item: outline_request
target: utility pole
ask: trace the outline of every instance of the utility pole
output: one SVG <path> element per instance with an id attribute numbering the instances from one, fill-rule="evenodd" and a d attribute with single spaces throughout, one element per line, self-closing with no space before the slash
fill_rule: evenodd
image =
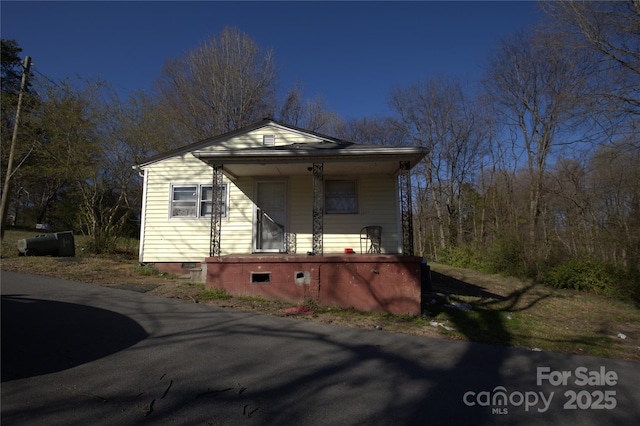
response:
<path id="1" fill-rule="evenodd" d="M 27 78 L 29 73 L 31 62 L 31 58 L 26 56 L 23 63 L 23 70 L 21 83 L 18 100 L 14 125 L 11 143 L 4 184 L 3 186 L 0 207 L 0 239 L 3 239 L 6 226 L 6 219 L 8 208 L 10 193 L 11 176 L 13 171 L 13 160 L 19 125 L 19 121 L 22 101 L 27 82 Z"/>

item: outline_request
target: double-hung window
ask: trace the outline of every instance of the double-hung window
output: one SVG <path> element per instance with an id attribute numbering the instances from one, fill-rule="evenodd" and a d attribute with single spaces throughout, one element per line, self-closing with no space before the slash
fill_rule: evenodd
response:
<path id="1" fill-rule="evenodd" d="M 339 180 L 329 179 L 325 181 L 325 211 L 329 214 L 353 214 L 358 213 L 358 206 L 357 183 L 356 179 L 345 179 Z"/>
<path id="2" fill-rule="evenodd" d="M 211 184 L 176 184 L 171 186 L 171 195 L 170 218 L 211 218 L 213 202 L 213 188 Z M 219 206 L 222 218 L 228 218 L 228 213 L 227 205 L 228 203 L 228 188 L 226 183 L 219 186 Z"/>

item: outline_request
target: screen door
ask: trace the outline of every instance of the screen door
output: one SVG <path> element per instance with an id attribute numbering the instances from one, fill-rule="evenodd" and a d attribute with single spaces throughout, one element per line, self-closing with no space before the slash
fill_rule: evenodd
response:
<path id="1" fill-rule="evenodd" d="M 254 246 L 256 252 L 285 252 L 285 246 L 286 201 L 286 183 L 274 181 L 256 182 L 256 208 L 254 232 Z"/>

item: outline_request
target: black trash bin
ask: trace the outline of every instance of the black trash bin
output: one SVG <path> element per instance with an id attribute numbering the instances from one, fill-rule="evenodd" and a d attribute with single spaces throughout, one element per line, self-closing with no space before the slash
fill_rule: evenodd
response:
<path id="1" fill-rule="evenodd" d="M 75 243 L 72 231 L 67 231 L 56 233 L 39 235 L 35 237 L 19 240 L 17 246 L 20 254 L 27 256 L 50 256 L 71 257 L 75 256 Z"/>
<path id="2" fill-rule="evenodd" d="M 75 245 L 74 236 L 72 231 L 66 231 L 64 232 L 60 232 L 55 234 L 59 243 L 58 248 L 58 256 L 63 257 L 75 257 Z"/>

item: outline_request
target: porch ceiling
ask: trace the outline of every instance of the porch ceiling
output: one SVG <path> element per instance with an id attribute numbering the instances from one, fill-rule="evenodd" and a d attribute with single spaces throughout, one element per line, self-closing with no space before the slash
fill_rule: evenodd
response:
<path id="1" fill-rule="evenodd" d="M 297 150 L 293 151 L 262 149 L 239 150 L 233 152 L 221 151 L 197 151 L 191 152 L 194 156 L 211 165 L 222 165 L 224 172 L 233 177 L 248 176 L 281 176 L 306 175 L 311 173 L 311 168 L 314 163 L 323 163 L 324 175 L 348 175 L 381 174 L 396 175 L 399 171 L 400 162 L 409 162 L 411 167 L 415 166 L 426 154 L 426 149 L 414 147 L 376 147 L 367 149 L 356 149 L 344 150 L 324 149 L 320 152 L 312 152 L 312 150 Z"/>
<path id="2" fill-rule="evenodd" d="M 263 163 L 259 164 L 223 164 L 223 172 L 232 177 L 255 176 L 294 176 L 307 175 L 311 176 L 311 168 L 313 163 L 276 164 L 268 163 L 270 164 Z M 399 163 L 381 162 L 366 163 L 358 162 L 350 163 L 345 162 L 341 163 L 324 163 L 324 175 L 355 175 L 378 174 L 386 174 L 390 176 L 397 174 L 399 167 Z"/>

